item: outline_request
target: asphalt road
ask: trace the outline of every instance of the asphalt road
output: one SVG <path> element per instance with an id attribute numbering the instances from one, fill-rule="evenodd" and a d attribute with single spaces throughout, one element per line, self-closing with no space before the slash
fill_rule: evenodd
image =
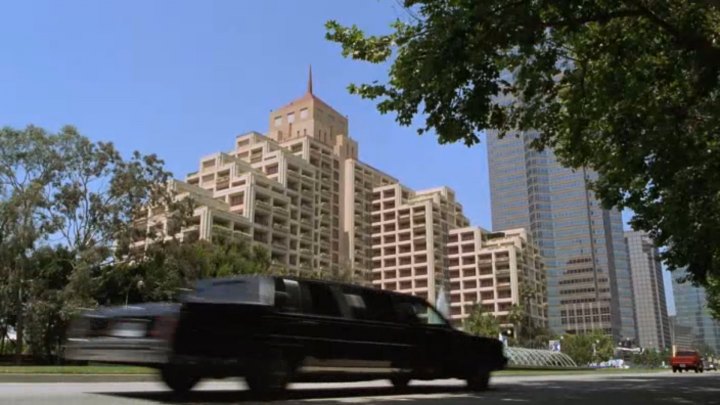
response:
<path id="1" fill-rule="evenodd" d="M 432 404 L 480 404 L 485 405 L 522 403 L 539 405 L 548 404 L 610 405 L 627 404 L 720 404 L 720 373 L 691 373 L 675 374 L 665 372 L 661 373 L 609 375 L 502 376 L 493 378 L 490 390 L 480 393 L 465 392 L 461 381 L 451 380 L 412 383 L 409 388 L 400 392 L 393 389 L 385 381 L 345 384 L 295 384 L 287 395 L 270 402 L 337 404 L 349 403 L 364 404 L 392 404 L 403 403 Z M 0 383 L 0 404 L 22 405 L 49 404 L 98 404 L 102 405 L 179 403 L 184 404 L 238 404 L 263 402 L 245 389 L 244 383 L 237 381 L 212 381 L 201 384 L 186 398 L 177 398 L 156 381 L 141 382 L 31 383 Z"/>

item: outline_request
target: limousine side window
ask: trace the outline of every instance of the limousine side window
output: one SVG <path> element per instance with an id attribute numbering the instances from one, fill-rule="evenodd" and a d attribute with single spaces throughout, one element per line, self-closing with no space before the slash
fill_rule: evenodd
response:
<path id="1" fill-rule="evenodd" d="M 342 292 L 348 306 L 354 319 L 367 320 L 385 322 L 396 322 L 397 320 L 394 315 L 393 304 L 391 297 L 388 294 L 378 291 L 367 290 L 348 286 L 344 286 Z"/>
<path id="2" fill-rule="evenodd" d="M 424 301 L 420 300 L 402 300 L 396 303 L 396 308 L 401 321 L 405 323 L 429 325 L 439 325 L 448 326 L 447 321 L 434 309 Z"/>
<path id="3" fill-rule="evenodd" d="M 304 313 L 316 315 L 338 317 L 342 315 L 336 298 L 330 286 L 321 283 L 305 282 L 301 282 L 300 285 L 302 300 L 302 308 Z"/>
<path id="4" fill-rule="evenodd" d="M 288 312 L 301 312 L 302 308 L 301 301 L 300 287 L 298 281 L 294 280 L 277 278 L 275 282 L 275 306 L 279 311 Z"/>

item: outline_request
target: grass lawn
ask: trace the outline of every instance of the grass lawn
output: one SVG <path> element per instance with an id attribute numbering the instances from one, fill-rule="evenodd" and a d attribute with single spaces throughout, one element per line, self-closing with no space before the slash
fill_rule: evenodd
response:
<path id="1" fill-rule="evenodd" d="M 91 365 L 85 366 L 0 366 L 0 374 L 78 374 L 98 375 L 117 374 L 128 375 L 147 374 L 152 374 L 156 372 L 152 369 L 143 367 L 112 365 Z"/>

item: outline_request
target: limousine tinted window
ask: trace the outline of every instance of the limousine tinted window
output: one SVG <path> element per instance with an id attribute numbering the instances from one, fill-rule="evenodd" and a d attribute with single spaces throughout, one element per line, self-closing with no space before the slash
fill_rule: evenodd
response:
<path id="1" fill-rule="evenodd" d="M 409 298 L 400 298 L 396 300 L 396 310 L 400 318 L 401 322 L 408 323 L 431 325 L 442 325 L 449 326 L 447 320 L 428 304 L 424 300 L 420 300 Z"/>
<path id="2" fill-rule="evenodd" d="M 279 311 L 296 312 L 301 312 L 302 308 L 301 295 L 299 282 L 295 280 L 277 278 L 275 282 L 275 306 Z"/>
<path id="3" fill-rule="evenodd" d="M 272 284 L 268 284 L 270 280 L 260 277 L 234 277 L 234 278 L 203 280 L 197 283 L 193 292 L 187 296 L 191 300 L 210 302 L 247 303 L 251 303 L 272 304 L 272 295 L 271 297 Z"/>
<path id="4" fill-rule="evenodd" d="M 309 314 L 325 316 L 341 316 L 341 312 L 336 298 L 329 285 L 317 283 L 300 282 L 301 289 L 302 307 L 303 312 Z"/>
<path id="5" fill-rule="evenodd" d="M 352 313 L 353 318 L 357 319 L 387 322 L 397 322 L 391 297 L 387 294 L 383 292 L 344 286 L 343 292 L 346 302 Z"/>

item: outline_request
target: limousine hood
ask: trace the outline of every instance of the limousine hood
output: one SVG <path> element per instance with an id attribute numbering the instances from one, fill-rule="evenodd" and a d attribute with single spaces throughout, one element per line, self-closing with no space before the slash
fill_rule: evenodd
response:
<path id="1" fill-rule="evenodd" d="M 121 325 L 135 325 L 142 329 L 136 332 L 140 334 L 151 333 L 162 323 L 164 328 L 165 321 L 176 319 L 180 310 L 180 304 L 165 302 L 160 303 L 151 303 L 123 306 L 110 306 L 84 311 L 72 320 L 68 329 L 68 338 L 86 337 L 113 336 Z"/>
<path id="2" fill-rule="evenodd" d="M 83 315 L 88 316 L 92 316 L 112 318 L 117 317 L 148 317 L 166 315 L 178 313 L 180 308 L 180 304 L 167 302 L 158 302 L 156 303 L 147 303 L 130 305 L 101 307 L 96 309 L 85 312 Z"/>

